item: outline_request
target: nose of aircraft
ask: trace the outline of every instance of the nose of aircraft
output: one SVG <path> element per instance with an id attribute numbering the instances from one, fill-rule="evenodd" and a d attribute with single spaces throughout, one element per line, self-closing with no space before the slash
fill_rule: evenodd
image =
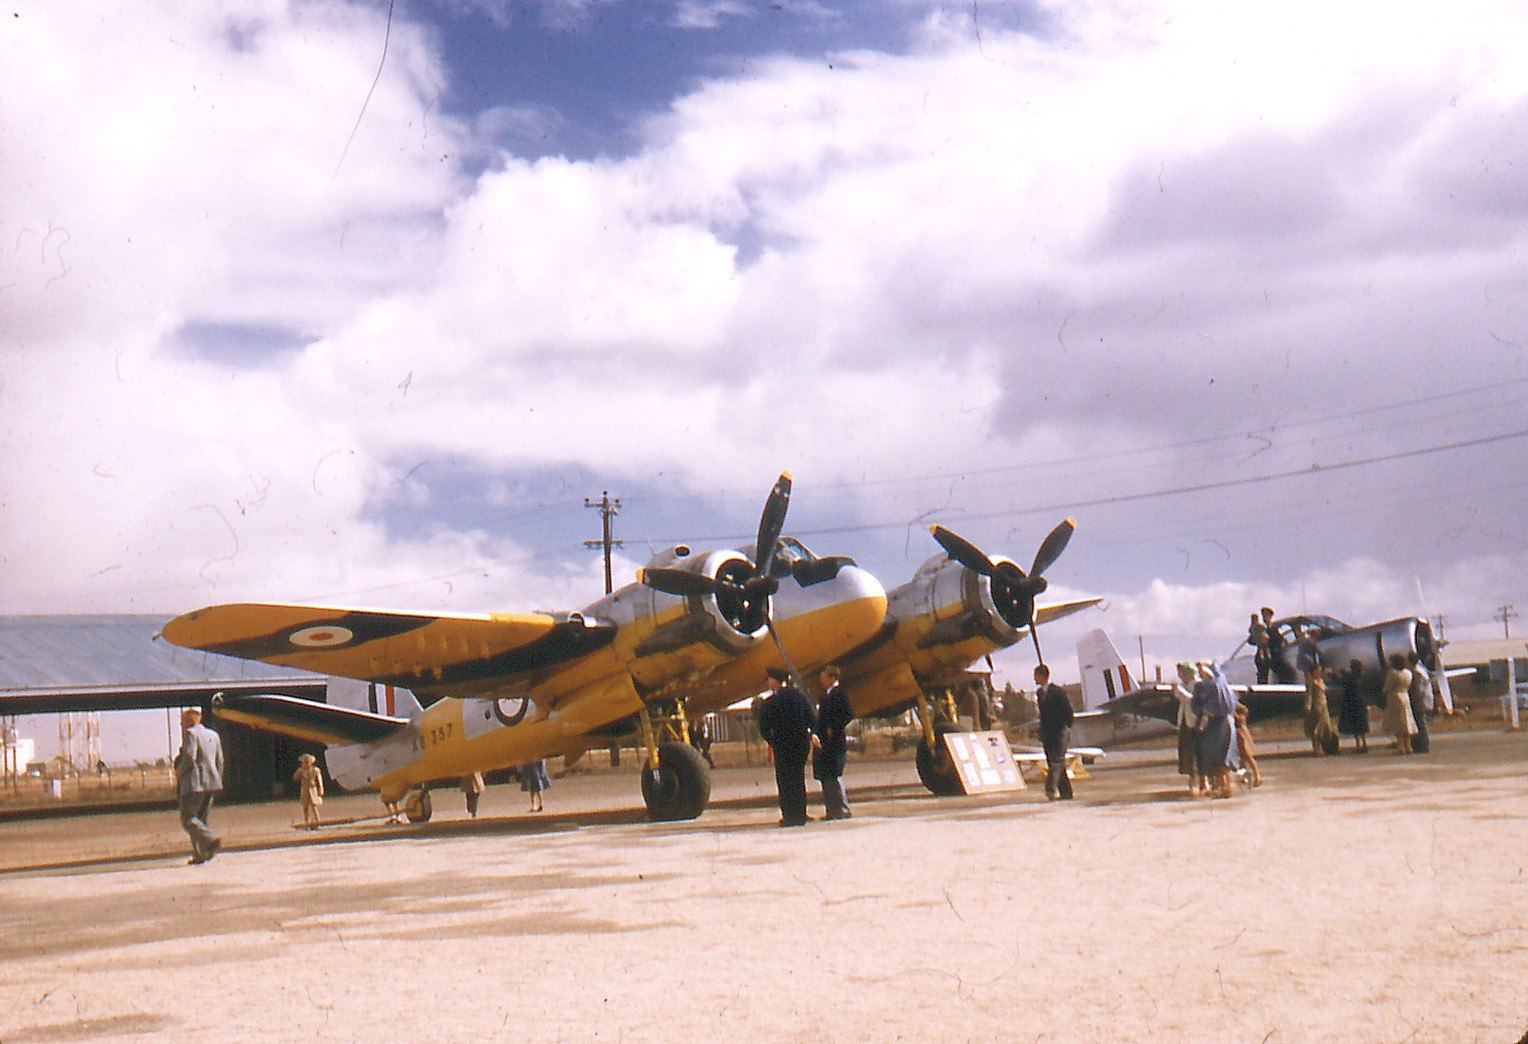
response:
<path id="1" fill-rule="evenodd" d="M 887 601 L 886 591 L 878 579 L 857 565 L 845 564 L 832 579 L 804 587 L 789 580 L 783 583 L 774 598 L 774 616 L 776 624 L 796 641 L 810 644 L 812 653 L 802 653 L 805 659 L 828 659 L 872 637 L 880 628 L 885 617 Z"/>

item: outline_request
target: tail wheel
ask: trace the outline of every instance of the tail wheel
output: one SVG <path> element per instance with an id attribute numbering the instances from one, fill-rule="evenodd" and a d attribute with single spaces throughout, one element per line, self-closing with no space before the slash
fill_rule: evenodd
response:
<path id="1" fill-rule="evenodd" d="M 698 817 L 705 809 L 709 801 L 711 786 L 709 769 L 700 753 L 687 743 L 665 742 L 658 745 L 659 766 L 656 772 L 650 767 L 644 768 L 641 778 L 641 789 L 649 818 L 656 822 L 688 820 Z"/>
<path id="2" fill-rule="evenodd" d="M 935 796 L 955 796 L 964 793 L 957 768 L 941 738 L 944 734 L 960 731 L 955 724 L 948 722 L 938 722 L 934 724 L 935 744 L 931 750 L 926 740 L 920 740 L 916 755 L 916 769 L 921 782 Z"/>
<path id="3" fill-rule="evenodd" d="M 404 813 L 410 823 L 423 823 L 429 821 L 433 813 L 432 801 L 428 792 L 424 790 L 419 790 L 410 793 L 404 805 Z"/>

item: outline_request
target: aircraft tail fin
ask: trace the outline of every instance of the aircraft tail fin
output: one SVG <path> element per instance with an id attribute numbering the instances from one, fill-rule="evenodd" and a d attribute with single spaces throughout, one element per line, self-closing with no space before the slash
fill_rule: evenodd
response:
<path id="1" fill-rule="evenodd" d="M 1084 711 L 1097 710 L 1108 702 L 1137 688 L 1137 683 L 1113 643 L 1102 629 L 1094 629 L 1082 635 L 1077 644 L 1077 652 Z"/>
<path id="2" fill-rule="evenodd" d="M 332 676 L 328 679 L 327 702 L 331 705 L 393 718 L 403 718 L 416 723 L 422 718 L 422 707 L 412 692 L 406 688 L 385 684 Z"/>

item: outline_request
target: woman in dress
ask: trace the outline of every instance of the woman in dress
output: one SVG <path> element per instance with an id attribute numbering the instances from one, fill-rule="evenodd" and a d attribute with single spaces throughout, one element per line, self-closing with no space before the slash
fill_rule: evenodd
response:
<path id="1" fill-rule="evenodd" d="M 1390 656 L 1390 667 L 1385 676 L 1383 688 L 1385 729 L 1396 736 L 1397 744 L 1396 753 L 1403 755 L 1411 753 L 1411 736 L 1415 733 L 1416 728 L 1409 701 L 1409 689 L 1411 681 L 1411 671 L 1407 669 L 1405 657 L 1399 654 Z"/>
<path id="2" fill-rule="evenodd" d="M 521 791 L 530 793 L 530 812 L 544 811 L 542 794 L 550 785 L 545 759 L 522 765 L 519 769 Z"/>
<path id="3" fill-rule="evenodd" d="M 1361 692 L 1362 662 L 1354 658 L 1346 672 L 1341 672 L 1338 677 L 1342 686 L 1342 696 L 1339 706 L 1338 727 L 1340 734 L 1352 736 L 1355 742 L 1355 752 L 1365 754 L 1368 750 L 1367 737 L 1369 730 L 1369 718 L 1368 705 Z"/>
<path id="4" fill-rule="evenodd" d="M 320 823 L 319 809 L 323 801 L 324 787 L 321 770 L 316 766 L 316 759 L 312 754 L 304 753 L 299 758 L 299 766 L 292 779 L 299 785 L 299 796 L 304 818 L 304 826 L 311 830 L 318 830 Z"/>
<path id="5" fill-rule="evenodd" d="M 1328 703 L 1324 668 L 1317 662 L 1306 673 L 1306 690 L 1304 708 L 1304 732 L 1311 741 L 1314 755 L 1324 755 L 1334 735 Z"/>
<path id="6" fill-rule="evenodd" d="M 1197 739 L 1196 716 L 1193 706 L 1193 690 L 1196 680 L 1196 675 L 1193 665 L 1183 662 L 1176 665 L 1180 681 L 1174 684 L 1173 690 L 1178 702 L 1177 727 L 1177 753 L 1179 774 L 1189 777 L 1190 795 L 1199 795 L 1205 788 L 1205 781 L 1198 771 L 1196 748 Z"/>

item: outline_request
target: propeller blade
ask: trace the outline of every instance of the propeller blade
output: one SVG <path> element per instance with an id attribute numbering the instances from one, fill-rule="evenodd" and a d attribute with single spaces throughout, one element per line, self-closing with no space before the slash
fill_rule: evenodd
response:
<path id="1" fill-rule="evenodd" d="M 1031 577 L 1038 577 L 1052 565 L 1065 549 L 1075 530 L 1075 523 L 1069 517 L 1056 526 L 1047 536 L 1038 549 L 1030 573 Z"/>
<path id="2" fill-rule="evenodd" d="M 768 575 L 785 521 L 792 484 L 792 475 L 788 471 L 782 473 L 768 496 L 761 517 L 755 549 L 757 575 Z"/>
<path id="3" fill-rule="evenodd" d="M 660 592 L 681 597 L 697 597 L 716 592 L 717 582 L 708 576 L 686 570 L 660 567 L 639 569 L 637 573 L 638 581 Z"/>
<path id="4" fill-rule="evenodd" d="M 973 544 L 942 526 L 935 524 L 930 527 L 931 534 L 952 560 L 979 574 L 991 577 L 995 573 L 995 568 L 990 558 Z"/>

